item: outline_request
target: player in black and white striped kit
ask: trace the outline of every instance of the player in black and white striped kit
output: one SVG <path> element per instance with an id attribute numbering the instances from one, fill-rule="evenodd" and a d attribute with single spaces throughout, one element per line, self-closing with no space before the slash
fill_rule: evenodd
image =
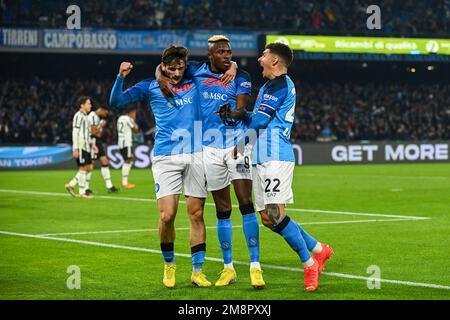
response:
<path id="1" fill-rule="evenodd" d="M 122 156 L 124 161 L 122 168 L 122 179 L 121 183 L 123 188 L 127 189 L 134 188 L 136 185 L 128 183 L 128 177 L 133 164 L 132 146 L 133 144 L 132 136 L 133 132 L 139 132 L 139 128 L 135 121 L 136 117 L 136 108 L 132 106 L 128 108 L 126 114 L 121 115 L 118 119 L 117 124 L 118 140 L 118 144 Z"/>
<path id="2" fill-rule="evenodd" d="M 91 132 L 92 144 L 96 145 L 98 149 L 98 154 L 92 153 L 92 160 L 91 171 L 88 172 L 86 180 L 86 194 L 92 194 L 92 191 L 90 189 L 90 181 L 95 162 L 99 158 L 101 165 L 101 172 L 106 184 L 107 190 L 109 192 L 117 192 L 120 190 L 114 186 L 111 181 L 111 177 L 109 167 L 109 161 L 107 156 L 105 152 L 104 143 L 102 140 L 102 132 L 103 128 L 106 124 L 106 120 L 104 118 L 109 114 L 109 109 L 104 106 L 99 106 L 95 111 L 91 111 L 88 116 L 91 126 Z"/>
<path id="3" fill-rule="evenodd" d="M 86 194 L 86 177 L 91 168 L 92 159 L 91 156 L 91 152 L 98 153 L 98 150 L 95 144 L 92 144 L 91 135 L 91 125 L 88 118 L 88 114 L 92 108 L 92 104 L 90 98 L 85 96 L 83 96 L 77 99 L 77 107 L 79 107 L 79 111 L 75 115 L 73 119 L 72 139 L 73 141 L 73 156 L 77 163 L 79 170 L 75 177 L 67 184 L 65 186 L 66 190 L 73 196 L 75 196 L 74 187 L 78 182 L 79 188 L 79 194 L 80 198 L 91 198 L 94 196 Z"/>

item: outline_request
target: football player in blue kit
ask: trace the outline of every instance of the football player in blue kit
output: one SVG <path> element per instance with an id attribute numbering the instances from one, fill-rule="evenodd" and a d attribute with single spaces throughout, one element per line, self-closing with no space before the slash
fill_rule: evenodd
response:
<path id="1" fill-rule="evenodd" d="M 166 287 L 171 288 L 175 286 L 175 274 L 176 268 L 174 256 L 174 250 L 175 232 L 174 223 L 177 212 L 180 194 L 184 193 L 186 199 L 187 211 L 191 227 L 190 242 L 193 268 L 191 278 L 192 283 L 200 287 L 207 287 L 212 286 L 201 269 L 205 259 L 206 243 L 206 234 L 203 216 L 205 199 L 208 195 L 204 170 L 201 139 L 197 143 L 194 133 L 196 124 L 201 118 L 199 107 L 197 83 L 185 75 L 188 56 L 188 51 L 185 47 L 172 45 L 164 50 L 161 63 L 162 71 L 170 80 L 170 87 L 174 94 L 173 98 L 165 96 L 156 80 L 144 80 L 123 91 L 123 80 L 131 72 L 133 65 L 128 62 L 122 62 L 119 73 L 117 77 L 110 96 L 110 105 L 115 108 L 120 108 L 138 101 L 147 101 L 151 107 L 156 121 L 156 130 L 153 162 L 152 167 L 158 204 L 160 212 L 159 226 L 160 242 L 161 249 L 164 260 L 164 273 L 163 282 Z"/>
<path id="2" fill-rule="evenodd" d="M 299 256 L 304 269 L 304 291 L 314 291 L 318 289 L 318 279 L 333 251 L 329 245 L 322 244 L 309 235 L 303 228 L 285 213 L 285 205 L 293 202 L 292 184 L 295 164 L 294 154 L 290 140 L 290 134 L 294 118 L 296 99 L 296 90 L 293 82 L 287 74 L 288 68 L 293 59 L 292 50 L 286 45 L 279 43 L 267 44 L 262 56 L 258 60 L 263 70 L 263 77 L 268 80 L 260 89 L 245 137 L 239 141 L 233 152 L 233 158 L 245 150 L 244 144 L 253 145 L 253 160 L 256 155 L 256 167 L 253 171 L 253 184 L 256 208 L 260 213 L 264 226 L 281 235 L 290 246 Z"/>

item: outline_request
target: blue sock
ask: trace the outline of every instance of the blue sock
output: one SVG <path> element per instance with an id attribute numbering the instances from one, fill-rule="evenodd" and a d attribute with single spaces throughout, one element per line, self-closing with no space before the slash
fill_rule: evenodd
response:
<path id="1" fill-rule="evenodd" d="M 299 228 L 296 222 L 290 219 L 289 216 L 285 216 L 272 230 L 275 232 L 279 233 L 299 256 L 302 263 L 308 261 L 311 257 L 305 242 L 303 238 Z"/>
<path id="2" fill-rule="evenodd" d="M 307 247 L 309 251 L 312 251 L 315 247 L 317 245 L 318 241 L 309 235 L 300 225 L 301 224 L 297 224 L 297 225 L 299 228 L 302 236 L 305 241 Z"/>
<path id="3" fill-rule="evenodd" d="M 230 217 L 231 211 L 225 213 L 229 217 L 224 219 L 220 218 L 217 219 L 217 227 L 218 237 L 223 257 L 224 261 L 224 264 L 232 263 L 232 226 Z M 220 215 L 223 217 L 222 213 L 218 213 L 218 217 Z"/>
<path id="4" fill-rule="evenodd" d="M 253 204 L 249 204 L 251 205 L 246 205 L 240 206 L 241 213 L 243 214 L 243 229 L 246 240 L 247 246 L 249 251 L 250 257 L 251 262 L 259 262 L 260 255 L 259 236 L 259 227 L 258 220 L 255 213 L 253 208 Z"/>
<path id="5" fill-rule="evenodd" d="M 205 243 L 204 243 L 191 247 L 191 254 L 192 258 L 193 272 L 201 272 L 202 270 L 202 266 L 204 262 L 205 259 L 206 247 Z"/>
<path id="6" fill-rule="evenodd" d="M 174 244 L 173 242 L 171 243 L 160 243 L 160 245 L 162 253 L 165 263 L 174 263 Z"/>

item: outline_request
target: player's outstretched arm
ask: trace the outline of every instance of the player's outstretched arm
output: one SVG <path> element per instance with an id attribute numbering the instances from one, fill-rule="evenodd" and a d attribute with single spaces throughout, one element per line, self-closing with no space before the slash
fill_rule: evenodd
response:
<path id="1" fill-rule="evenodd" d="M 272 118 L 262 113 L 258 112 L 252 116 L 251 121 L 246 132 L 245 132 L 244 136 L 249 138 L 248 140 L 244 138 L 238 142 L 236 146 L 233 151 L 232 155 L 234 159 L 237 159 L 238 154 L 242 154 L 246 144 L 254 145 L 256 141 L 255 139 L 259 136 L 259 130 L 266 128 L 268 124 L 271 119 Z M 254 130 L 255 134 L 249 134 L 248 131 L 250 130 Z"/>
<path id="2" fill-rule="evenodd" d="M 236 100 L 237 104 L 237 108 L 233 110 L 230 110 L 230 112 L 228 116 L 234 119 L 238 119 L 239 120 L 243 119 L 246 114 L 247 110 L 247 108 L 250 104 L 250 95 L 244 94 L 240 94 L 242 95 L 238 95 Z"/>
<path id="3" fill-rule="evenodd" d="M 128 62 L 122 62 L 119 69 L 119 73 L 116 78 L 116 80 L 112 89 L 109 102 L 111 107 L 116 108 L 120 108 L 132 102 L 133 102 L 130 96 L 124 94 L 123 89 L 123 81 L 126 76 L 130 73 L 133 68 L 132 64 Z"/>

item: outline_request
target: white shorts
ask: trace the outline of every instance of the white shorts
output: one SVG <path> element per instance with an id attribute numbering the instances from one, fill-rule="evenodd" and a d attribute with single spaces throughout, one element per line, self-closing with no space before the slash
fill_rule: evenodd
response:
<path id="1" fill-rule="evenodd" d="M 152 170 L 155 183 L 156 198 L 159 199 L 165 196 L 172 195 L 178 195 L 184 193 L 184 195 L 199 198 L 205 198 L 209 195 L 206 186 L 206 179 L 204 171 L 202 151 L 190 154 L 185 154 L 161 156 L 157 156 L 153 158 Z"/>
<path id="2" fill-rule="evenodd" d="M 295 164 L 294 162 L 280 161 L 268 161 L 253 168 L 253 189 L 255 201 L 255 206 L 257 211 L 261 211 L 264 210 L 266 205 L 271 204 L 282 204 L 293 203 L 292 183 Z"/>
<path id="3" fill-rule="evenodd" d="M 203 151 L 204 162 L 208 191 L 215 191 L 220 190 L 230 185 L 231 181 L 242 179 L 251 180 L 252 176 L 251 147 L 247 146 L 245 148 L 244 155 L 239 155 L 235 161 L 232 154 L 234 147 L 223 149 L 204 146 Z"/>

